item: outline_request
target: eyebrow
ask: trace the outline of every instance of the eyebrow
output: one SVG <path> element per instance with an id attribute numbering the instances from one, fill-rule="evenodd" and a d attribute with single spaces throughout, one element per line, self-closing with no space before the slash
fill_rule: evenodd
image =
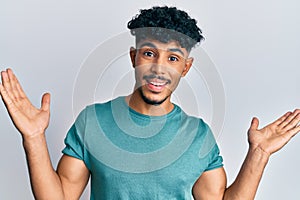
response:
<path id="1" fill-rule="evenodd" d="M 156 48 L 157 50 L 157 48 L 154 44 L 150 42 L 145 42 L 147 43 L 142 43 L 144 44 L 140 45 L 139 49 L 145 46 L 148 46 L 152 48 Z"/>
<path id="2" fill-rule="evenodd" d="M 176 53 L 177 52 L 181 54 L 183 57 L 184 55 L 183 51 L 182 51 L 178 48 L 169 48 L 168 51 L 175 52 Z"/>
<path id="3" fill-rule="evenodd" d="M 184 55 L 183 51 L 178 48 L 169 48 L 166 50 L 172 52 L 176 53 L 176 52 L 181 54 L 183 57 Z M 141 48 L 147 46 L 153 48 L 158 49 L 153 43 L 149 42 L 144 42 L 146 43 L 141 44 L 139 48 Z"/>

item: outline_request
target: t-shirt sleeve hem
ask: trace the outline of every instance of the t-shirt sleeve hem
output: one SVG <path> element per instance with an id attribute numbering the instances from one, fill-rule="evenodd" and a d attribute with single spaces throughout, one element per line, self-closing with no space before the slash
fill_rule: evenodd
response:
<path id="1" fill-rule="evenodd" d="M 204 170 L 204 171 L 208 171 L 212 170 L 223 167 L 224 165 L 223 164 L 219 164 L 219 165 L 212 166 Z"/>
<path id="2" fill-rule="evenodd" d="M 69 156 L 76 158 L 80 160 L 83 160 L 83 158 L 70 149 L 66 147 L 66 148 L 62 150 L 62 153 Z"/>

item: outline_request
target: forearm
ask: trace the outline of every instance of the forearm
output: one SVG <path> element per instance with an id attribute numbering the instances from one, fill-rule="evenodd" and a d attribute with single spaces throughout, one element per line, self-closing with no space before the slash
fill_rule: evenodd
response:
<path id="1" fill-rule="evenodd" d="M 269 158 L 269 155 L 265 152 L 259 148 L 251 149 L 250 147 L 247 155 L 239 173 L 236 179 L 231 186 L 226 189 L 223 200 L 253 200 L 255 197 L 256 192 L 264 170 Z"/>
<path id="2" fill-rule="evenodd" d="M 23 138 L 23 145 L 25 150 L 29 172 L 32 189 L 34 195 L 36 200 L 51 199 L 60 200 L 64 199 L 64 197 L 61 182 L 59 177 L 55 170 L 53 169 L 47 147 L 45 135 L 41 133 L 41 135 L 30 138 Z"/>

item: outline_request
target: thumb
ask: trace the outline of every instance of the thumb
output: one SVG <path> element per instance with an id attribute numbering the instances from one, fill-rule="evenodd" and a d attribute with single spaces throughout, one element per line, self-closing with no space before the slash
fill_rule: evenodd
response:
<path id="1" fill-rule="evenodd" d="M 250 130 L 257 130 L 259 125 L 259 121 L 258 118 L 254 117 L 253 116 L 251 123 Z"/>
<path id="2" fill-rule="evenodd" d="M 41 109 L 44 111 L 49 111 L 50 109 L 50 93 L 46 93 L 42 96 L 41 105 Z"/>

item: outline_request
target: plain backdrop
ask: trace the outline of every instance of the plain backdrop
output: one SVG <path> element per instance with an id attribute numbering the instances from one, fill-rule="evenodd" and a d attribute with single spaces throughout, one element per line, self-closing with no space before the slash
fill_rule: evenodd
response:
<path id="1" fill-rule="evenodd" d="M 219 1 L 213 0 L 158 1 L 154 0 L 126 1 L 83 1 L 75 0 L 29 1 L 2 0 L 0 4 L 0 66 L 2 71 L 8 67 L 12 68 L 18 76 L 28 96 L 35 106 L 39 106 L 42 93 L 50 92 L 52 96 L 50 125 L 46 132 L 50 155 L 55 168 L 64 146 L 63 140 L 68 129 L 74 121 L 73 96 L 74 86 L 82 65 L 90 53 L 101 43 L 125 31 L 127 23 L 141 8 L 149 8 L 155 5 L 170 5 L 185 10 L 198 21 L 206 39 L 201 46 L 213 61 L 221 77 L 226 97 L 225 106 L 226 113 L 222 131 L 217 138 L 223 158 L 229 185 L 235 179 L 248 148 L 247 133 L 252 116 L 258 116 L 261 126 L 266 125 L 287 111 L 300 107 L 300 86 L 299 82 L 300 68 L 300 39 L 300 26 L 299 1 L 293 0 L 240 1 L 236 0 Z M 21 137 L 13 126 L 2 103 L 0 103 L 0 138 L 1 144 L 0 199 L 7 200 L 22 199 L 26 200 L 33 199 L 31 191 Z M 300 195 L 299 186 L 300 168 L 300 139 L 297 135 L 286 147 L 272 156 L 266 169 L 255 199 L 264 200 L 298 199 Z M 206 99 L 202 105 L 204 111 L 199 115 L 210 122 L 211 105 L 205 106 Z M 122 65 L 131 68 L 128 60 L 125 56 Z M 89 188 L 81 199 L 89 199 Z M 207 90 L 203 95 L 203 99 L 207 98 Z M 101 90 L 95 95 L 101 97 Z"/>

